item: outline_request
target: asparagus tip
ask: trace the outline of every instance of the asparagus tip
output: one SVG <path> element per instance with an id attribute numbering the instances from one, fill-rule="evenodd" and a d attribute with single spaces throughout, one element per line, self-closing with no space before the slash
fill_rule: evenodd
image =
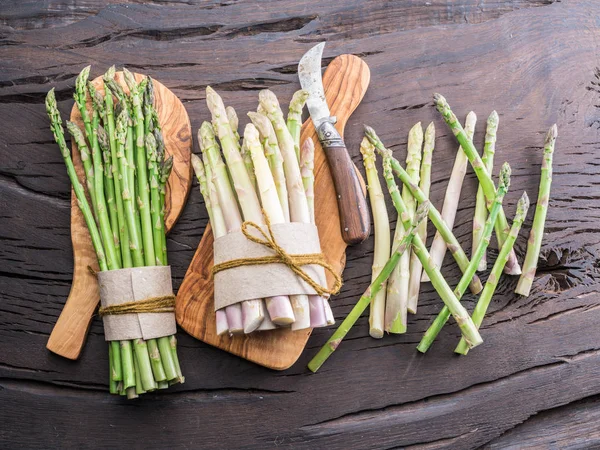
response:
<path id="1" fill-rule="evenodd" d="M 546 146 L 550 144 L 551 142 L 557 138 L 557 132 L 558 134 L 557 126 L 555 123 L 549 130 L 546 136 L 545 143 Z"/>
<path id="2" fill-rule="evenodd" d="M 429 200 L 425 200 L 427 201 L 422 202 L 418 207 L 415 214 L 414 225 L 415 227 L 419 225 L 428 215 L 429 211 L 431 205 Z"/>
<path id="3" fill-rule="evenodd" d="M 194 154 L 191 155 L 191 160 L 192 166 L 197 178 L 200 179 L 202 175 L 204 172 L 204 167 L 203 163 L 201 159 L 198 155 Z"/>
<path id="4" fill-rule="evenodd" d="M 444 104 L 447 103 L 446 99 L 442 95 L 438 93 L 434 93 L 433 97 L 434 101 L 435 104 L 439 107 Z"/>
<path id="5" fill-rule="evenodd" d="M 426 136 L 432 141 L 435 135 L 435 127 L 434 122 L 431 122 L 427 127 L 425 133 Z"/>
<path id="6" fill-rule="evenodd" d="M 517 204 L 517 209 L 514 220 L 523 220 L 527 213 L 530 204 L 530 200 L 525 190 Z"/>
<path id="7" fill-rule="evenodd" d="M 499 186 L 504 186 L 503 191 L 507 190 L 510 184 L 511 168 L 508 162 L 505 162 L 502 166 L 501 168 L 499 180 Z"/>
<path id="8" fill-rule="evenodd" d="M 499 117 L 497 112 L 495 111 L 497 110 L 493 110 L 488 118 L 488 126 L 496 126 L 499 120 Z"/>
<path id="9" fill-rule="evenodd" d="M 469 120 L 475 122 L 477 120 L 477 116 L 475 112 L 474 111 L 470 111 L 467 115 L 466 120 L 469 121 Z"/>

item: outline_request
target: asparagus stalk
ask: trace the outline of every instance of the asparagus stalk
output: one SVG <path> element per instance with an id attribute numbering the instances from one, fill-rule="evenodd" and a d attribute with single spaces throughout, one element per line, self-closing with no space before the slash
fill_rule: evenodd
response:
<path id="1" fill-rule="evenodd" d="M 302 145 L 300 152 L 300 164 L 302 179 L 307 200 L 311 222 L 315 225 L 314 195 L 314 144 L 311 138 L 307 138 Z M 310 317 L 311 327 L 320 327 L 328 325 L 330 321 L 334 321 L 333 314 L 326 298 L 315 295 L 309 295 Z M 328 318 L 328 310 L 332 314 Z"/>
<path id="2" fill-rule="evenodd" d="M 430 202 L 425 202 L 418 207 L 415 218 L 400 244 L 394 251 L 376 278 L 367 289 L 356 304 L 351 311 L 326 343 L 307 365 L 312 372 L 316 372 L 338 347 L 351 328 L 380 291 L 384 286 L 386 281 L 399 261 L 402 254 L 409 249 L 412 241 L 416 238 L 417 226 L 427 215 L 427 208 Z"/>
<path id="3" fill-rule="evenodd" d="M 57 107 L 54 88 L 48 92 L 45 100 L 46 110 L 50 120 L 50 128 L 59 147 L 62 156 L 66 166 L 68 175 L 74 190 L 78 205 L 83 215 L 91 237 L 92 242 L 98 261 L 100 271 L 105 271 L 109 269 L 103 247 L 101 236 L 97 226 L 83 187 L 80 182 L 74 167 L 70 152 L 65 141 L 61 117 Z M 78 133 L 73 133 L 80 152 L 84 146 L 89 154 L 80 130 L 77 128 Z M 70 131 L 75 130 L 76 125 L 71 122 L 67 122 Z"/>
<path id="4" fill-rule="evenodd" d="M 470 347 L 475 347 L 483 342 L 476 328 L 466 310 L 461 304 L 441 274 L 438 267 L 430 263 L 430 256 L 421 238 L 418 235 L 413 238 L 413 249 L 419 258 L 422 264 L 424 269 L 428 274 L 434 288 L 445 304 L 449 309 L 467 342 Z M 398 213 L 399 217 L 406 217 L 408 211 L 400 195 L 394 177 L 385 179 L 394 205 Z M 391 158 L 391 154 L 387 153 L 387 158 Z M 429 217 L 432 218 L 429 210 Z M 428 209 L 431 210 L 431 204 Z"/>
<path id="5" fill-rule="evenodd" d="M 417 185 L 420 183 L 420 168 L 422 156 L 423 135 L 423 131 L 420 121 L 410 130 L 408 139 L 406 165 L 406 170 L 412 181 Z M 413 284 L 420 282 L 420 274 L 417 279 L 415 274 L 410 264 L 414 252 L 410 251 L 403 255 L 400 261 L 400 271 L 402 275 L 400 282 L 400 290 L 403 300 L 402 308 L 406 308 L 408 312 L 416 313 L 417 296 L 413 296 L 411 301 L 410 291 L 411 279 Z M 408 188 L 403 187 L 402 192 L 402 197 L 412 217 L 416 208 L 417 203 Z M 393 320 L 398 320 L 398 316 Z M 414 258 L 418 261 L 415 254 Z"/>
<path id="6" fill-rule="evenodd" d="M 129 246 L 129 237 L 125 219 L 120 180 L 118 179 L 119 173 L 119 159 L 117 153 L 116 129 L 114 108 L 113 95 L 112 91 L 109 86 L 105 81 L 104 85 L 105 93 L 104 101 L 106 114 L 105 119 L 106 128 L 108 132 L 110 146 L 111 164 L 115 201 L 116 201 L 119 238 L 121 245 L 121 250 L 122 268 L 128 268 L 132 267 L 132 258 Z M 115 68 L 113 65 L 103 76 L 104 81 L 107 79 L 114 80 Z"/>
<path id="7" fill-rule="evenodd" d="M 134 190 L 130 189 L 134 185 L 134 181 L 130 179 L 132 172 L 129 167 L 131 163 L 127 155 L 126 149 L 129 132 L 128 131 L 130 119 L 127 108 L 123 110 L 117 119 L 116 133 L 117 143 L 117 154 L 119 161 L 119 174 L 125 218 L 129 237 L 129 242 L 133 265 L 139 267 L 144 265 L 144 261 L 142 253 L 142 248 L 141 237 L 138 228 L 137 218 L 135 212 Z"/>
<path id="8" fill-rule="evenodd" d="M 488 118 L 486 131 L 485 142 L 482 159 L 488 173 L 492 174 L 495 149 L 496 136 L 499 119 L 497 112 L 493 111 Z M 474 253 L 481 239 L 483 226 L 487 215 L 486 200 L 481 186 L 478 186 L 475 210 L 473 220 L 473 235 L 472 250 Z M 479 264 L 478 271 L 484 271 L 487 267 L 487 260 L 485 252 Z"/>
<path id="9" fill-rule="evenodd" d="M 504 242 L 481 295 L 473 312 L 472 318 L 476 327 L 480 327 L 488 307 L 495 291 L 503 270 L 509 258 L 510 252 L 513 247 L 527 213 L 529 206 L 529 199 L 525 191 L 517 205 L 517 210 L 508 236 Z M 469 348 L 468 343 L 461 339 L 454 352 L 464 355 L 468 354 Z"/>
<path id="10" fill-rule="evenodd" d="M 89 74 L 91 66 L 86 66 L 77 77 L 75 86 L 74 99 L 83 121 L 86 135 L 91 146 L 92 140 L 92 127 L 86 103 L 87 95 L 87 83 L 89 78 Z M 92 205 L 94 217 L 97 217 L 96 210 L 95 188 L 94 177 L 94 171 L 90 153 L 84 154 L 80 151 L 80 155 L 85 172 L 86 184 Z"/>
<path id="11" fill-rule="evenodd" d="M 289 110 L 286 123 L 288 129 L 293 140 L 296 153 L 298 160 L 300 160 L 300 138 L 302 123 L 302 111 L 309 96 L 308 91 L 302 90 L 298 90 L 293 95 L 289 105 Z"/>
<path id="12" fill-rule="evenodd" d="M 145 265 L 152 266 L 156 264 L 156 257 L 154 249 L 153 234 L 153 225 L 150 207 L 150 200 L 147 167 L 147 158 L 145 146 L 145 141 L 144 118 L 140 95 L 143 91 L 144 84 L 138 85 L 133 74 L 124 68 L 123 71 L 125 80 L 130 90 L 130 96 L 132 104 L 135 134 L 135 163 L 137 187 L 137 202 L 141 221 L 142 237 Z"/>
<path id="13" fill-rule="evenodd" d="M 159 173 L 157 158 L 157 146 L 155 138 L 153 134 L 146 134 L 146 147 L 148 160 L 150 184 L 150 209 L 153 227 L 152 229 L 154 250 L 156 259 L 155 265 L 166 265 L 166 255 L 163 251 L 161 235 L 164 235 L 164 229 L 163 220 L 160 213 L 161 207 Z"/>
<path id="14" fill-rule="evenodd" d="M 506 162 L 501 169 L 499 185 L 496 196 L 489 215 L 486 220 L 478 246 L 474 253 L 468 267 L 454 291 L 455 295 L 459 301 L 466 290 L 469 281 L 478 268 L 481 259 L 485 253 L 491 238 L 492 231 L 510 182 L 510 166 Z M 449 318 L 451 313 L 445 305 L 434 321 L 426 331 L 417 348 L 420 352 L 425 353 L 429 348 Z"/>
<path id="15" fill-rule="evenodd" d="M 442 95 L 436 93 L 433 100 L 448 126 L 450 127 L 458 141 L 462 147 L 474 170 L 484 193 L 486 199 L 488 211 L 495 196 L 495 188 L 494 183 L 475 147 L 469 139 L 446 100 Z M 509 226 L 504 211 L 501 209 L 495 229 L 498 240 L 498 244 L 501 248 L 509 232 Z M 520 275 L 521 269 L 513 249 L 505 267 L 505 273 L 512 275 Z"/>
<path id="16" fill-rule="evenodd" d="M 412 182 L 410 177 L 397 160 L 392 156 L 390 151 L 385 148 L 373 129 L 365 125 L 365 134 L 381 154 L 388 157 L 393 170 L 405 185 L 409 187 L 410 191 L 418 202 L 423 202 L 427 199 L 423 192 Z M 437 209 L 431 205 L 429 209 L 429 218 L 447 242 L 448 247 L 462 272 L 468 267 L 469 261 L 456 238 L 451 231 L 446 225 Z M 478 277 L 474 275 L 470 285 L 471 292 L 477 294 L 482 290 L 482 286 Z M 407 224 L 407 218 L 400 216 L 406 228 Z"/>
<path id="17" fill-rule="evenodd" d="M 431 179 L 432 154 L 435 146 L 435 127 L 432 121 L 426 129 L 425 133 L 419 185 L 425 196 L 429 198 Z M 416 310 L 418 301 L 422 271 L 422 265 L 414 253 L 411 253 L 410 270 L 411 276 L 409 284 L 409 308 Z M 426 242 L 427 234 L 427 219 L 420 224 L 418 233 L 423 242 Z"/>
<path id="18" fill-rule="evenodd" d="M 265 115 L 249 111 L 248 116 L 259 131 L 263 144 L 265 154 L 268 160 L 270 169 L 275 182 L 278 195 L 287 223 L 290 219 L 288 194 L 283 166 L 283 157 L 280 150 L 274 128 L 270 121 Z"/>
<path id="19" fill-rule="evenodd" d="M 363 161 L 367 179 L 368 189 L 374 223 L 374 227 L 375 244 L 371 278 L 372 282 L 376 280 L 385 264 L 390 259 L 390 234 L 389 221 L 383 191 L 380 184 L 378 174 L 375 165 L 375 151 L 373 146 L 365 136 L 360 145 L 360 151 L 363 156 Z M 385 326 L 386 300 L 386 282 L 383 282 L 381 287 L 378 293 L 370 304 L 369 332 L 372 338 L 382 338 Z"/>
<path id="20" fill-rule="evenodd" d="M 285 123 L 282 112 L 275 94 L 267 89 L 259 92 L 259 102 L 273 126 L 284 161 L 284 170 L 289 198 L 290 210 L 290 218 L 292 222 L 311 223 L 310 215 L 302 181 L 298 159 L 295 152 L 294 141 Z M 304 295 L 298 295 L 291 298 L 296 321 L 292 324 L 292 330 L 303 329 L 310 327 L 310 310 L 308 297 Z"/>
<path id="21" fill-rule="evenodd" d="M 529 236 L 526 256 L 523 265 L 523 272 L 519 279 L 515 292 L 520 295 L 527 296 L 529 295 L 536 272 L 544 231 L 545 222 L 548 208 L 552 178 L 552 167 L 553 155 L 557 133 L 557 127 L 555 123 L 549 130 L 545 138 L 544 149 L 538 197 L 533 223 Z"/>
<path id="22" fill-rule="evenodd" d="M 454 224 L 463 183 L 468 164 L 468 160 L 461 146 L 459 146 L 451 174 L 446 191 L 441 213 L 442 218 L 445 222 L 451 231 Z M 437 232 L 432 243 L 430 250 L 430 254 L 432 257 L 432 263 L 441 268 L 446 251 L 447 247 L 441 233 Z M 477 118 L 475 113 L 472 111 L 468 113 L 465 122 L 465 132 L 469 141 L 472 142 Z M 429 281 L 425 274 L 422 281 Z"/>
<path id="23" fill-rule="evenodd" d="M 119 269 L 122 263 L 121 259 L 120 244 L 118 230 L 119 226 L 118 221 L 116 205 L 114 195 L 114 186 L 111 169 L 106 165 L 110 163 L 110 158 L 105 157 L 110 153 L 108 138 L 104 129 L 100 126 L 100 122 L 105 116 L 105 110 L 102 97 L 97 91 L 92 83 L 88 81 L 88 90 L 93 104 L 92 127 L 92 159 L 94 160 L 94 142 L 99 146 L 99 166 L 94 161 L 95 183 L 97 201 L 98 203 L 100 194 L 97 192 L 101 185 L 103 189 L 102 194 L 108 216 L 112 238 L 112 242 L 115 252 L 115 262 Z M 96 178 L 100 174 L 102 175 L 102 183 Z M 99 220 L 101 214 L 98 210 Z M 99 174 L 98 169 L 102 170 Z"/>

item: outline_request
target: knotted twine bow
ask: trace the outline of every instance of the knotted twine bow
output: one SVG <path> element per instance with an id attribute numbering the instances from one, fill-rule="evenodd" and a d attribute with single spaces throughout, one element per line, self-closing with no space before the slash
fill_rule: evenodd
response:
<path id="1" fill-rule="evenodd" d="M 141 313 L 160 313 L 173 312 L 176 298 L 173 294 L 164 296 L 153 297 L 140 301 L 127 302 L 99 308 L 99 316 L 128 314 Z"/>
<path id="2" fill-rule="evenodd" d="M 251 241 L 269 248 L 275 252 L 276 255 L 250 258 L 241 258 L 223 262 L 213 266 L 212 272 L 213 276 L 219 272 L 233 268 L 243 266 L 282 263 L 288 266 L 292 271 L 313 288 L 318 295 L 322 296 L 326 294 L 335 295 L 340 291 L 342 284 L 342 280 L 331 264 L 326 261 L 322 253 L 304 254 L 298 254 L 290 255 L 276 242 L 268 215 L 263 211 L 268 234 L 257 224 L 251 221 L 245 221 L 242 225 L 241 230 L 245 237 Z M 311 278 L 300 266 L 311 264 L 319 265 L 333 275 L 335 281 L 332 288 L 324 287 Z M 249 231 L 250 226 L 254 228 L 262 235 L 264 239 L 255 236 Z"/>

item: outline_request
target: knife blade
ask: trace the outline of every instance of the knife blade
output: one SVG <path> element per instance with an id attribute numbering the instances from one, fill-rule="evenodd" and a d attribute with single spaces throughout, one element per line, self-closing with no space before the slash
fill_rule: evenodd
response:
<path id="1" fill-rule="evenodd" d="M 349 245 L 357 244 L 365 240 L 370 235 L 370 217 L 365 198 L 353 163 L 347 150 L 343 139 L 335 127 L 336 118 L 331 116 L 324 92 L 321 73 L 321 61 L 325 42 L 312 47 L 301 59 L 298 68 L 298 75 L 302 88 L 308 92 L 309 96 L 306 103 L 319 140 L 327 158 L 336 191 L 340 220 L 342 238 Z"/>

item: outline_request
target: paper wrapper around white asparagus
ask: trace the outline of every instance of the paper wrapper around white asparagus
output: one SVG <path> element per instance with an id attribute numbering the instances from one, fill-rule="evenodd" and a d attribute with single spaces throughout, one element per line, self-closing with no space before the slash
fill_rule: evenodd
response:
<path id="1" fill-rule="evenodd" d="M 215 310 L 246 300 L 272 297 L 281 295 L 318 294 L 315 290 L 283 263 L 271 263 L 235 267 L 217 272 L 214 276 L 214 290 Z M 312 224 L 294 223 L 271 224 L 275 242 L 290 256 L 304 254 L 320 254 L 321 250 L 317 227 Z M 250 241 L 240 230 L 223 236 L 214 241 L 214 265 L 238 259 L 256 258 L 276 255 L 275 251 L 264 245 Z M 324 268 L 318 265 L 304 265 L 300 267 L 320 286 L 327 287 Z M 249 232 L 260 240 L 265 240 L 258 230 L 248 227 Z M 267 227 L 262 225 L 262 229 L 268 237 Z"/>
<path id="2" fill-rule="evenodd" d="M 150 266 L 146 267 L 131 268 L 98 272 L 97 277 L 99 282 L 101 305 L 105 307 L 130 302 L 140 301 L 152 298 L 173 295 L 170 266 Z M 176 334 L 176 324 L 174 312 L 162 312 L 160 313 L 141 313 L 110 315 L 103 316 L 103 321 L 106 341 L 127 340 L 142 338 L 146 340 Z"/>

